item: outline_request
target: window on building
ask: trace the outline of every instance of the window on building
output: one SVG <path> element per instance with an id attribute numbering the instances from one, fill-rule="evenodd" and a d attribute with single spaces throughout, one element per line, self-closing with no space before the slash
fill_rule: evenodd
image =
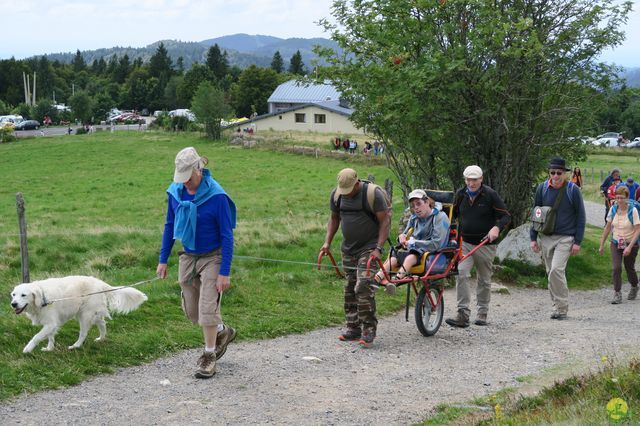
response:
<path id="1" fill-rule="evenodd" d="M 302 113 L 296 113 L 295 116 L 295 122 L 298 123 L 305 123 L 306 121 L 306 114 Z"/>
<path id="2" fill-rule="evenodd" d="M 325 124 L 326 122 L 326 115 L 324 114 L 314 114 L 314 122 L 317 124 Z"/>

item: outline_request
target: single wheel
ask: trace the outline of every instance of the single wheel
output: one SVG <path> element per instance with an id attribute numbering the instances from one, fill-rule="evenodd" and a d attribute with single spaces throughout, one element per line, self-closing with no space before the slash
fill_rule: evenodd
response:
<path id="1" fill-rule="evenodd" d="M 436 334 L 442 322 L 444 313 L 444 299 L 441 299 L 439 304 L 434 308 L 432 307 L 427 294 L 426 287 L 423 287 L 417 296 L 415 308 L 415 319 L 418 330 L 425 336 L 432 336 Z M 441 286 L 430 286 L 429 291 L 434 302 L 438 301 L 440 294 L 443 290 Z"/>

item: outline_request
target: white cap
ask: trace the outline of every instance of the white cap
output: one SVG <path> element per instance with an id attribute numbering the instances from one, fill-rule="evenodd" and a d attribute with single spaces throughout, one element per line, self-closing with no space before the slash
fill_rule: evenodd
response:
<path id="1" fill-rule="evenodd" d="M 409 194 L 408 199 L 410 201 L 415 198 L 418 198 L 423 199 L 427 198 L 427 195 L 425 191 L 421 189 L 415 189 Z"/>
<path id="2" fill-rule="evenodd" d="M 174 181 L 178 183 L 184 183 L 190 179 L 193 171 L 195 169 L 201 168 L 201 158 L 193 147 L 187 147 L 178 153 L 175 160 L 175 164 Z"/>
<path id="3" fill-rule="evenodd" d="M 473 165 L 466 167 L 463 173 L 464 178 L 474 179 L 478 179 L 482 177 L 483 175 L 482 169 L 478 166 L 476 165 Z"/>

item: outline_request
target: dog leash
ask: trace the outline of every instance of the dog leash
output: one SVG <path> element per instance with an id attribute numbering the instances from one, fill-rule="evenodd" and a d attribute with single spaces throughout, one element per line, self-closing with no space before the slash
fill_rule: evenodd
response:
<path id="1" fill-rule="evenodd" d="M 73 296 L 49 300 L 48 302 L 45 297 L 41 306 L 44 307 L 51 304 L 55 302 L 80 298 L 86 297 L 99 294 L 106 293 L 119 290 L 125 288 L 133 288 L 137 286 L 155 281 L 160 279 L 158 276 L 148 280 L 141 281 L 130 285 L 120 286 L 111 289 L 89 293 L 87 294 L 77 296 Z"/>

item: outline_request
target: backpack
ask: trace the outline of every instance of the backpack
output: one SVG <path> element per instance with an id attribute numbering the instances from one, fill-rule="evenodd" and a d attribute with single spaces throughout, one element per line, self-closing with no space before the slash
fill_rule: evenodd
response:
<path id="1" fill-rule="evenodd" d="M 573 190 L 578 186 L 572 182 L 566 182 L 566 189 L 567 193 L 566 193 L 568 201 L 573 205 L 573 200 L 572 196 Z M 542 190 L 541 194 L 543 198 L 549 188 L 549 182 L 547 179 L 542 185 Z"/>
<path id="2" fill-rule="evenodd" d="M 366 197 L 361 195 L 362 203 L 361 209 L 355 210 L 347 210 L 341 208 L 341 201 L 342 195 L 338 195 L 335 191 L 333 200 L 339 211 L 363 211 L 377 223 L 377 217 L 374 209 L 375 195 L 376 188 L 380 188 L 383 195 L 388 206 L 392 206 L 385 190 L 378 185 L 366 180 L 360 180 L 363 186 L 361 192 L 367 195 Z"/>
<path id="3" fill-rule="evenodd" d="M 632 225 L 634 224 L 633 219 L 633 209 L 634 209 L 639 212 L 638 213 L 640 216 L 640 204 L 637 202 L 631 199 L 628 200 L 629 206 L 627 210 L 628 219 Z M 612 219 L 614 218 L 617 212 L 618 205 L 614 204 L 611 208 L 611 215 Z"/>

